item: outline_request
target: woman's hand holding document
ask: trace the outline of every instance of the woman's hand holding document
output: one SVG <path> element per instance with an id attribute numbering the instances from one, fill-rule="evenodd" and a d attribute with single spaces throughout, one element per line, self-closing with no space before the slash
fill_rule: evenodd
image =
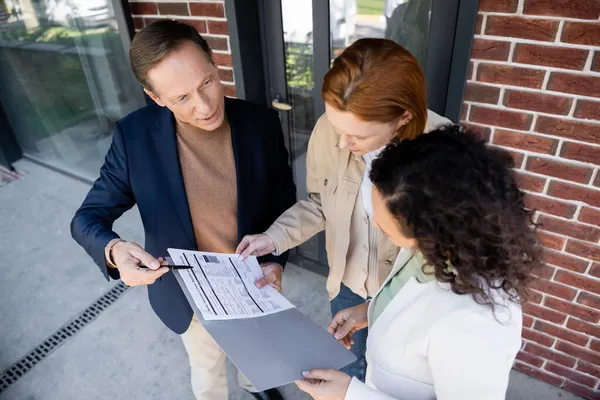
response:
<path id="1" fill-rule="evenodd" d="M 250 381 L 256 389 L 260 391 L 284 385 L 304 378 L 302 372 L 317 368 L 340 369 L 357 358 L 334 338 L 329 332 L 296 309 L 279 291 L 281 287 L 281 267 L 277 264 L 266 264 L 261 267 L 254 255 L 241 261 L 238 255 L 207 253 L 169 248 L 170 263 L 194 266 L 189 270 L 174 270 L 174 274 L 201 323 L 236 366 Z"/>

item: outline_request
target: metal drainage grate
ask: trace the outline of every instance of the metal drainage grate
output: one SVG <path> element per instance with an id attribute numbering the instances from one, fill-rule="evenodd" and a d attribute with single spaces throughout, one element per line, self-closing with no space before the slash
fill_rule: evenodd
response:
<path id="1" fill-rule="evenodd" d="M 11 385 L 15 383 L 37 364 L 50 354 L 67 340 L 92 321 L 102 312 L 121 297 L 130 287 L 120 282 L 83 311 L 80 315 L 69 322 L 48 337 L 45 341 L 0 374 L 0 394 L 7 390 Z"/>

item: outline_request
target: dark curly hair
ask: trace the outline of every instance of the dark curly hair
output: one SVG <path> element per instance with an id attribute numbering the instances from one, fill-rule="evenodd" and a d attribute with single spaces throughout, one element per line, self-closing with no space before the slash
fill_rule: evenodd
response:
<path id="1" fill-rule="evenodd" d="M 433 266 L 435 277 L 438 281 L 450 284 L 454 294 L 472 294 L 477 302 L 494 307 L 495 301 L 488 289 L 502 289 L 517 303 L 524 302 L 528 296 L 528 286 L 540 263 L 541 252 L 536 240 L 535 227 L 532 221 L 532 211 L 525 208 L 524 195 L 518 188 L 513 172 L 514 161 L 506 151 L 488 146 L 474 134 L 466 131 L 460 125 L 448 125 L 414 139 L 390 144 L 373 163 L 370 178 L 385 200 L 388 208 L 398 220 L 406 236 L 414 238 L 428 265 Z M 448 269 L 448 260 L 452 267 Z"/>

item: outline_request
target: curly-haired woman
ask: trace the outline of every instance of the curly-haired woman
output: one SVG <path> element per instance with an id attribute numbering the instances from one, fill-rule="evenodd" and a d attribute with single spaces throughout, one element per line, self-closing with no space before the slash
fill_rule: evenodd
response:
<path id="1" fill-rule="evenodd" d="M 511 367 L 521 344 L 522 313 L 520 305 L 526 298 L 533 270 L 539 266 L 539 252 L 529 210 L 525 209 L 522 192 L 518 188 L 511 170 L 514 162 L 508 153 L 489 147 L 457 125 L 450 125 L 414 139 L 389 145 L 373 163 L 371 172 L 374 221 L 402 250 L 391 273 L 371 303 L 342 310 L 332 320 L 328 330 L 348 347 L 352 346 L 352 335 L 357 330 L 369 327 L 367 350 L 367 385 L 335 370 L 313 370 L 304 374 L 308 379 L 297 384 L 316 399 L 462 399 L 504 399 Z"/>

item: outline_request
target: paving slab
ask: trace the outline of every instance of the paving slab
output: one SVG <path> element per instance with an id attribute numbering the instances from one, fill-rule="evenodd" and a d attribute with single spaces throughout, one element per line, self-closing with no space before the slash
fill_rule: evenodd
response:
<path id="1" fill-rule="evenodd" d="M 106 282 L 95 264 L 71 238 L 69 223 L 91 186 L 28 161 L 20 161 L 17 166 L 24 176 L 0 187 L 0 245 L 2 278 L 0 285 L 0 370 L 3 370 L 37 345 L 51 333 L 76 316 L 86 307 L 108 290 L 113 283 Z M 115 226 L 128 237 L 141 240 L 143 232 L 138 212 L 135 208 L 126 214 Z"/>

